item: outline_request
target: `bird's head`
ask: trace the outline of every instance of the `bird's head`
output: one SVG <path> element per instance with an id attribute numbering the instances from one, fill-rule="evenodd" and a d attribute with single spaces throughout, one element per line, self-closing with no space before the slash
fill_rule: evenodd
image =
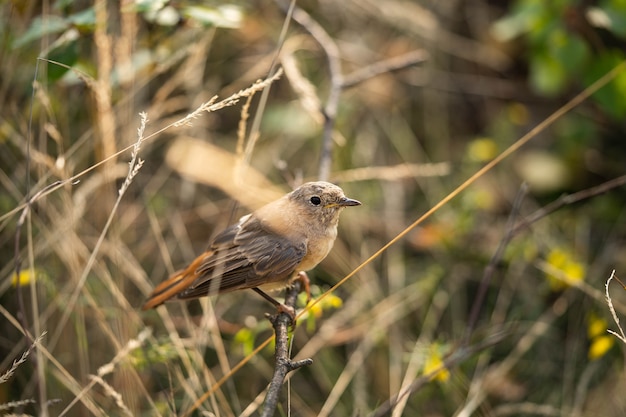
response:
<path id="1" fill-rule="evenodd" d="M 319 182 L 309 182 L 302 185 L 288 195 L 288 199 L 296 204 L 297 209 L 307 218 L 307 222 L 312 226 L 317 225 L 324 227 L 332 226 L 336 226 L 340 212 L 346 207 L 362 205 L 359 201 L 346 197 L 342 189 L 336 185 L 326 182 L 321 181 Z"/>

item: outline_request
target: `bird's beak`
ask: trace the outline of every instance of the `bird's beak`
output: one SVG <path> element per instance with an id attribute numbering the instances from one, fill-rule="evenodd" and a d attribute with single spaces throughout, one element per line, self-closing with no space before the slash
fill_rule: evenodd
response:
<path id="1" fill-rule="evenodd" d="M 353 206 L 358 206 L 362 204 L 362 203 L 357 200 L 352 199 L 345 197 L 344 196 L 337 204 L 337 205 L 342 207 Z"/>

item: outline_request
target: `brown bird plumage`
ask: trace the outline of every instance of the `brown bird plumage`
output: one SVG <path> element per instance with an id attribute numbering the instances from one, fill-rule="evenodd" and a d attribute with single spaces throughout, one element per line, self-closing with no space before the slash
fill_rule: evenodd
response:
<path id="1" fill-rule="evenodd" d="M 292 192 L 246 216 L 216 236 L 208 251 L 199 256 L 185 269 L 177 272 L 167 280 L 157 286 L 143 306 L 144 310 L 153 308 L 173 298 L 184 300 L 243 289 L 269 289 L 284 287 L 293 279 L 298 271 L 307 271 L 313 268 L 327 256 L 335 241 L 339 216 L 344 207 L 361 205 L 359 201 L 347 198 L 338 186 L 325 182 L 310 182 L 304 184 Z"/>

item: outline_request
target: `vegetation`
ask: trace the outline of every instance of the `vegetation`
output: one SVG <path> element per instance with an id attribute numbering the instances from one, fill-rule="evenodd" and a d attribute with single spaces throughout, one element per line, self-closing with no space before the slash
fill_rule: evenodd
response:
<path id="1" fill-rule="evenodd" d="M 624 339 L 615 320 L 626 315 L 626 295 L 617 282 L 626 269 L 625 165 L 626 155 L 626 2 L 618 0 L 592 2 L 521 0 L 515 2 L 301 1 L 292 10 L 287 2 L 143 1 L 115 3 L 60 0 L 53 2 L 2 2 L 0 89 L 0 246 L 0 409 L 4 413 L 47 416 L 258 415 L 275 365 L 271 324 L 263 316 L 273 308 L 250 290 L 141 312 L 140 306 L 153 287 L 204 250 L 213 235 L 242 215 L 306 180 L 329 179 L 364 205 L 344 213 L 334 251 L 310 274 L 316 303 L 303 312 L 292 338 L 292 357 L 313 359 L 313 364 L 291 373 L 275 415 L 312 416 L 422 415 L 427 416 L 624 416 Z"/>

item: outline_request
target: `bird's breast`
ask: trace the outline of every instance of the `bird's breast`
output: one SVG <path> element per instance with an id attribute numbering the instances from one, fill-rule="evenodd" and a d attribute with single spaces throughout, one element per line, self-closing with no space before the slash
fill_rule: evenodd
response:
<path id="1" fill-rule="evenodd" d="M 337 234 L 337 229 L 332 227 L 327 229 L 325 233 L 313 234 L 315 235 L 309 237 L 307 241 L 307 252 L 296 270 L 300 271 L 307 271 L 313 268 L 323 260 L 328 254 L 332 248 Z"/>

